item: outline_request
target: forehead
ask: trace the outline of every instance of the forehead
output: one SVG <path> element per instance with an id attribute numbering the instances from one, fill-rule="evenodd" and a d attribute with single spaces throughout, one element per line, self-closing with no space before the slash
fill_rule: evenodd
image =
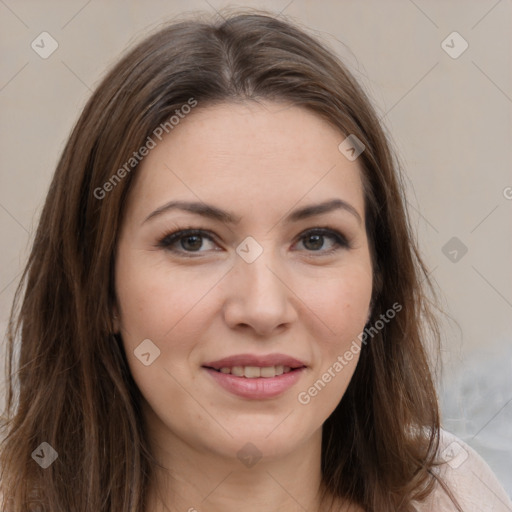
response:
<path id="1" fill-rule="evenodd" d="M 364 218 L 364 202 L 360 170 L 357 161 L 350 161 L 339 151 L 338 146 L 347 136 L 316 114 L 300 107 L 268 102 L 264 103 L 247 102 L 242 104 L 222 104 L 203 108 L 199 106 L 161 139 L 139 165 L 130 200 L 132 212 L 138 217 L 172 199 L 200 200 L 226 207 L 236 204 L 238 210 L 261 214 L 291 206 L 299 201 L 309 202 L 337 197 L 350 202 Z"/>

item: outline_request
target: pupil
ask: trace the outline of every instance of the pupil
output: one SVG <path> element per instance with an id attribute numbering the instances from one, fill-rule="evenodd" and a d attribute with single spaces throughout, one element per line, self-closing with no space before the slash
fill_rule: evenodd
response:
<path id="1" fill-rule="evenodd" d="M 184 239 L 186 244 L 192 240 L 192 242 L 195 238 L 195 245 L 193 241 L 188 248 L 195 249 L 199 249 L 201 246 L 202 241 L 200 236 L 196 235 L 192 235 L 188 236 Z M 184 249 L 187 249 L 187 247 L 183 246 Z"/>
<path id="2" fill-rule="evenodd" d="M 310 240 L 314 240 L 313 244 L 311 245 L 314 247 L 308 247 L 314 249 L 319 249 L 321 248 L 323 244 L 322 235 L 309 235 L 311 236 L 307 237 L 306 241 Z"/>
<path id="3" fill-rule="evenodd" d="M 305 240 L 307 241 L 306 246 L 311 249 L 316 250 L 321 248 L 323 244 L 323 235 L 311 235 Z M 197 235 L 191 235 L 184 238 L 185 244 L 189 244 L 189 249 L 196 250 L 200 248 L 202 244 L 202 240 L 201 236 Z M 183 243 L 182 244 L 183 248 L 187 249 Z M 312 244 L 308 243 L 313 240 Z"/>

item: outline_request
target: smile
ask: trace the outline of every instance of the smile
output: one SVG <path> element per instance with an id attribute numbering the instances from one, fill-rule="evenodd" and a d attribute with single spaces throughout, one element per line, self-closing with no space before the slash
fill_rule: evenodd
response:
<path id="1" fill-rule="evenodd" d="M 221 373 L 234 375 L 238 377 L 253 378 L 272 378 L 292 371 L 292 368 L 288 366 L 279 365 L 275 366 L 260 367 L 256 366 L 242 366 L 224 367 L 219 369 L 211 368 Z"/>
<path id="2" fill-rule="evenodd" d="M 218 370 L 213 368 L 203 367 L 217 385 L 232 394 L 246 399 L 261 400 L 277 397 L 297 384 L 303 373 L 307 367 L 294 368 L 286 367 L 256 367 L 248 366 L 246 367 L 225 367 Z M 236 375 L 235 372 L 241 373 L 243 375 Z M 265 376 L 261 373 L 269 375 Z"/>

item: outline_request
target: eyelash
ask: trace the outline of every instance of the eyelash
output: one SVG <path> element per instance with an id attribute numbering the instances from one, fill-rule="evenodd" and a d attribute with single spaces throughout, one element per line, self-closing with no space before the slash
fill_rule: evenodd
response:
<path id="1" fill-rule="evenodd" d="M 171 249 L 170 246 L 184 238 L 191 236 L 199 236 L 207 239 L 215 243 L 214 237 L 210 236 L 209 232 L 204 230 L 191 228 L 185 228 L 164 234 L 155 246 L 181 255 L 187 255 L 184 257 L 198 257 L 194 255 L 205 251 L 179 251 L 175 249 Z M 334 247 L 326 251 L 319 250 L 317 251 L 309 251 L 313 257 L 318 257 L 313 253 L 319 253 L 319 256 L 329 255 L 341 249 L 352 249 L 351 245 L 345 236 L 335 229 L 327 227 L 312 228 L 301 233 L 298 238 L 299 241 L 310 236 L 319 235 L 325 237 L 330 237 L 335 243 Z"/>

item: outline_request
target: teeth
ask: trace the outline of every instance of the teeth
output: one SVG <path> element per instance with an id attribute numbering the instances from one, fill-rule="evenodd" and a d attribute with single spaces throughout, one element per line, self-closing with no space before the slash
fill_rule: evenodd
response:
<path id="1" fill-rule="evenodd" d="M 243 367 L 241 366 L 236 366 L 231 368 L 227 367 L 224 367 L 219 370 L 222 373 L 227 374 L 231 374 L 239 377 L 252 378 L 257 378 L 261 377 L 266 378 L 271 378 L 291 371 L 291 367 L 287 366 L 280 365 L 276 366 L 265 367 L 247 366 Z"/>
<path id="2" fill-rule="evenodd" d="M 244 376 L 244 367 L 234 366 L 236 367 L 231 368 L 231 374 L 241 377 Z"/>
<path id="3" fill-rule="evenodd" d="M 266 367 L 259 369 L 260 371 L 260 376 L 263 377 L 271 377 L 269 378 L 275 377 L 276 373 L 276 371 L 275 367 Z"/>
<path id="4" fill-rule="evenodd" d="M 244 376 L 247 378 L 256 378 L 261 376 L 261 372 L 259 367 L 250 366 L 246 366 L 244 369 Z"/>

